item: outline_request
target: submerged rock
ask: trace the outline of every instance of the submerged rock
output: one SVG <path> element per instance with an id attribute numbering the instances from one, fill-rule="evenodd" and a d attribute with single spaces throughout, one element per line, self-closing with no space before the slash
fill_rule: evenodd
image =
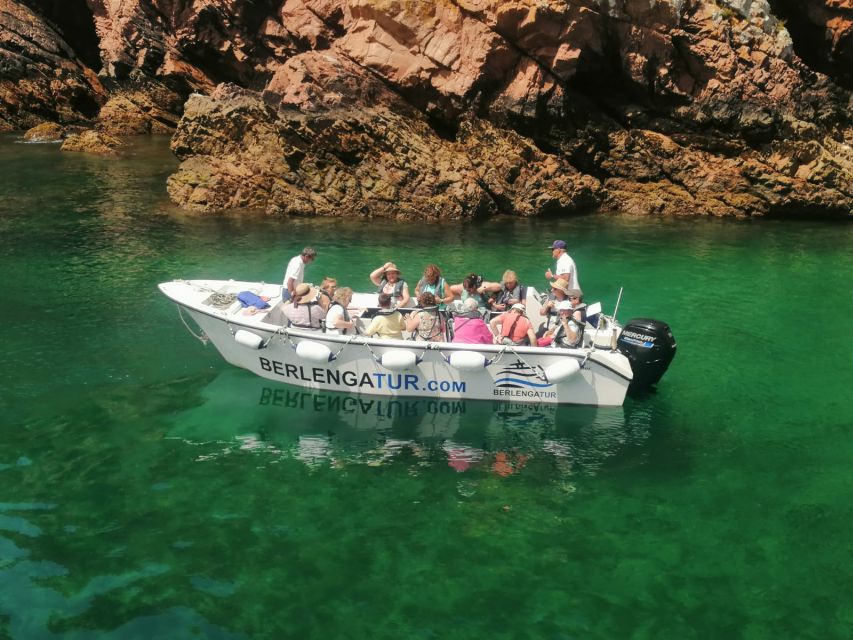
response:
<path id="1" fill-rule="evenodd" d="M 89 153 L 92 154 L 110 156 L 117 154 L 120 147 L 124 146 L 123 142 L 117 138 L 99 131 L 89 130 L 78 134 L 70 135 L 63 143 L 61 147 L 62 151 Z"/>
<path id="2" fill-rule="evenodd" d="M 30 142 L 57 142 L 63 140 L 66 134 L 66 129 L 62 126 L 58 124 L 50 122 L 46 122 L 35 126 L 27 130 L 23 136 L 24 140 Z"/>

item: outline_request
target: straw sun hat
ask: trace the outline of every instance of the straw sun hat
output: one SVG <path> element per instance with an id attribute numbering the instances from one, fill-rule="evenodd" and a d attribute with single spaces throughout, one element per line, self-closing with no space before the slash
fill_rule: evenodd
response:
<path id="1" fill-rule="evenodd" d="M 569 291 L 568 281 L 562 278 L 560 278 L 555 280 L 550 283 L 550 287 L 553 289 L 557 289 L 568 295 Z"/>

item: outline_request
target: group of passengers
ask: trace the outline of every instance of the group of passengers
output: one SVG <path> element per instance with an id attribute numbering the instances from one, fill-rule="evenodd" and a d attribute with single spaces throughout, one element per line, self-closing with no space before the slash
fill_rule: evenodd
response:
<path id="1" fill-rule="evenodd" d="M 538 312 L 547 318 L 537 333 L 526 313 L 527 291 L 512 270 L 505 271 L 500 282 L 487 282 L 479 274 L 471 273 L 458 284 L 450 285 L 435 264 L 427 265 L 412 294 L 398 267 L 392 262 L 387 262 L 370 273 L 370 280 L 377 288 L 378 308 L 362 335 L 401 340 L 405 330 L 414 340 L 438 342 L 450 340 L 456 343 L 575 347 L 581 344 L 586 318 L 583 296 L 577 284 L 577 269 L 566 251 L 566 243 L 558 240 L 549 247 L 557 263 L 554 273 L 549 268 L 544 274 L 550 282 L 550 291 Z M 304 267 L 316 259 L 316 251 L 309 246 L 288 263 L 282 289 L 282 305 L 276 309 L 281 315 L 268 320 L 299 328 L 318 329 L 325 327 L 327 333 L 350 335 L 358 332 L 356 310 L 349 311 L 354 292 L 348 287 L 338 288 L 335 278 L 325 278 L 318 288 L 304 282 Z"/>

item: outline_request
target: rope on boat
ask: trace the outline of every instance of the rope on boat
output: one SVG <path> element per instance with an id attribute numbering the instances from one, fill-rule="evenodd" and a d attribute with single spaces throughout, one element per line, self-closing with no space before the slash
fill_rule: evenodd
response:
<path id="1" fill-rule="evenodd" d="M 370 345 L 366 342 L 365 341 L 364 345 L 370 353 L 375 362 L 381 364 L 381 357 L 377 356 L 377 354 L 371 349 Z"/>
<path id="2" fill-rule="evenodd" d="M 276 331 L 281 337 L 282 344 L 288 343 L 295 351 L 297 345 L 293 341 L 290 336 L 288 329 L 284 327 L 282 327 Z"/>
<path id="3" fill-rule="evenodd" d="M 180 305 L 176 304 L 181 322 L 192 336 L 199 340 L 202 344 L 207 345 L 209 339 L 207 335 L 202 331 L 201 335 L 196 334 L 187 323 L 184 317 L 182 308 Z"/>
<path id="4" fill-rule="evenodd" d="M 507 350 L 507 346 L 505 344 L 503 347 L 494 358 L 487 360 L 486 364 L 488 365 L 495 364 L 500 361 L 504 354 Z"/>
<path id="5" fill-rule="evenodd" d="M 280 327 L 276 329 L 262 345 L 260 348 L 266 348 L 276 335 L 277 334 L 281 332 L 283 328 L 281 327 Z"/>
<path id="6" fill-rule="evenodd" d="M 349 345 L 355 338 L 359 337 L 357 333 L 354 333 L 338 350 L 332 357 L 332 360 L 336 360 L 340 354 L 341 354 L 345 347 Z"/>

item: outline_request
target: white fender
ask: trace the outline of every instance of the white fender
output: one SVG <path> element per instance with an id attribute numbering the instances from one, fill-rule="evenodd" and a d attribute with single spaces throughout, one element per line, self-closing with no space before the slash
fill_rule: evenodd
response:
<path id="1" fill-rule="evenodd" d="M 550 384 L 564 381 L 580 372 L 580 366 L 578 361 L 573 359 L 565 359 L 544 367 L 544 374 Z"/>
<path id="2" fill-rule="evenodd" d="M 236 342 L 248 348 L 258 350 L 263 343 L 263 338 L 255 333 L 241 329 L 234 334 L 234 338 Z"/>
<path id="3" fill-rule="evenodd" d="M 417 355 L 412 351 L 405 349 L 391 349 L 383 353 L 380 357 L 380 364 L 387 369 L 394 371 L 401 371 L 411 369 L 415 367 L 417 363 Z"/>
<path id="4" fill-rule="evenodd" d="M 310 340 L 303 340 L 296 345 L 296 354 L 303 359 L 319 364 L 327 364 L 333 358 L 330 350 L 325 344 Z"/>
<path id="5" fill-rule="evenodd" d="M 470 351 L 455 351 L 450 355 L 449 360 L 450 365 L 459 370 L 464 371 L 471 371 L 484 369 L 487 363 L 486 357 L 481 353 Z"/>

